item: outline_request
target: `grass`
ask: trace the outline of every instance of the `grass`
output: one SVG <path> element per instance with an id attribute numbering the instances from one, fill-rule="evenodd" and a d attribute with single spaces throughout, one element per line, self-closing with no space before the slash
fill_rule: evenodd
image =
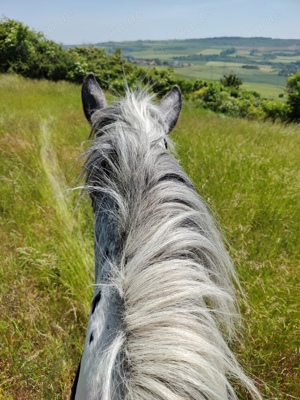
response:
<path id="1" fill-rule="evenodd" d="M 242 89 L 256 91 L 259 93 L 265 98 L 275 99 L 279 97 L 279 95 L 283 95 L 286 99 L 286 91 L 284 87 L 280 86 L 275 86 L 262 83 L 248 83 L 244 82 L 242 86 Z"/>
<path id="2" fill-rule="evenodd" d="M 77 207 L 78 191 L 71 192 L 66 189 L 77 186 L 78 166 L 73 162 L 84 150 L 89 130 L 81 109 L 79 86 L 63 83 L 35 82 L 8 75 L 0 77 L 0 147 L 1 151 L 0 176 L 0 251 L 3 257 L 0 267 L 1 292 L 0 297 L 0 399 L 67 399 L 84 340 L 90 298 L 93 269 L 93 228 L 91 207 L 88 200 L 83 199 Z M 241 299 L 244 327 L 240 343 L 235 343 L 235 350 L 246 371 L 255 379 L 266 399 L 279 400 L 300 397 L 299 323 L 300 319 L 300 252 L 300 194 L 300 127 L 227 118 L 185 106 L 177 128 L 173 135 L 182 164 L 213 211 L 223 228 L 247 298 L 247 304 Z"/>
<path id="3" fill-rule="evenodd" d="M 300 263 L 300 226 L 298 217 L 300 210 L 300 160 L 299 156 L 300 142 L 300 127 L 280 125 L 204 115 L 199 115 L 192 109 L 187 109 L 183 114 L 176 136 L 179 146 L 178 151 L 184 167 L 196 184 L 199 191 L 217 213 L 217 218 L 224 228 L 228 240 L 232 247 L 232 252 L 249 305 L 243 307 L 245 329 L 243 342 L 238 348 L 241 362 L 259 384 L 266 399 L 288 399 L 289 395 L 300 399 L 300 385 L 299 330 L 300 312 L 299 301 L 300 277 L 299 273 Z"/>
<path id="4" fill-rule="evenodd" d="M 81 145 L 88 129 L 81 115 L 78 87 L 64 83 L 34 82 L 10 76 L 1 76 L 1 118 L 0 131 L 1 165 L 0 206 L 1 218 L 0 239 L 3 258 L 0 267 L 1 292 L 0 307 L 1 320 L 0 325 L 1 348 L 0 367 L 0 398 L 39 399 L 56 399 L 67 398 L 73 373 L 81 350 L 88 307 L 93 261 L 92 257 L 93 247 L 92 224 L 84 204 L 76 211 L 76 195 L 64 191 L 75 184 L 76 168 L 71 169 L 75 159 L 82 151 Z"/>

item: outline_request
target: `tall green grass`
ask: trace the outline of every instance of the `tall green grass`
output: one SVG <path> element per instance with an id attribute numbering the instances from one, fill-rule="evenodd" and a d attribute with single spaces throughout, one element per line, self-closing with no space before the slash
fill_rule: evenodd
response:
<path id="1" fill-rule="evenodd" d="M 76 178 L 78 171 L 74 162 L 83 149 L 88 130 L 82 115 L 78 87 L 64 83 L 34 82 L 11 76 L 0 76 L 1 99 L 0 130 L 1 163 L 0 208 L 1 215 L 0 240 L 1 252 L 0 279 L 1 283 L 0 324 L 1 349 L 0 366 L 0 398 L 9 399 L 56 399 L 67 398 L 75 365 L 78 361 L 83 339 L 91 291 L 93 268 L 93 241 L 92 222 L 88 203 L 84 202 L 76 209 L 78 194 L 66 190 L 77 185 Z"/>
<path id="2" fill-rule="evenodd" d="M 83 117 L 80 101 L 80 87 L 65 83 L 34 82 L 8 75 L 0 77 L 0 250 L 1 254 L 0 275 L 0 399 L 67 399 L 84 340 L 93 276 L 93 223 L 89 200 L 85 198 L 77 205 L 79 191 L 67 190 L 78 185 L 79 163 L 74 162 L 85 149 L 89 128 Z M 240 343 L 235 343 L 235 350 L 245 370 L 255 379 L 266 399 L 278 399 L 300 398 L 299 334 L 300 308 L 299 290 L 300 286 L 300 198 L 300 127 L 292 125 L 287 126 L 220 117 L 194 108 L 184 108 L 178 126 L 173 135 L 181 162 L 218 219 L 230 246 L 229 250 L 235 262 L 247 300 L 240 299 L 244 325 Z"/>
<path id="3" fill-rule="evenodd" d="M 178 153 L 185 170 L 193 179 L 200 193 L 208 202 L 224 230 L 248 301 L 242 308 L 245 328 L 242 344 L 237 346 L 243 366 L 255 379 L 268 399 L 277 399 L 300 398 L 300 360 L 299 356 L 300 332 L 300 299 L 299 295 L 300 281 L 300 126 L 274 124 L 241 120 L 201 114 L 193 109 L 186 109 L 183 113 L 175 138 L 178 143 Z"/>

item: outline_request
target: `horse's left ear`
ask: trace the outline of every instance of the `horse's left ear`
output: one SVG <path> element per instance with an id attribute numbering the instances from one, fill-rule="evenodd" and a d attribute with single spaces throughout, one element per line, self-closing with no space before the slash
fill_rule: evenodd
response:
<path id="1" fill-rule="evenodd" d="M 96 111 L 101 109 L 107 106 L 107 102 L 106 101 L 105 96 L 101 88 L 97 82 L 95 77 L 93 73 L 89 73 L 86 77 L 83 82 L 82 89 L 82 98 L 83 108 L 86 118 L 91 125 L 91 120 L 92 114 Z"/>
<path id="2" fill-rule="evenodd" d="M 170 92 L 162 99 L 159 106 L 163 111 L 166 117 L 166 121 L 168 126 L 168 132 L 166 133 L 170 133 L 173 128 L 174 128 L 176 124 L 181 110 L 182 104 L 182 97 L 181 92 L 178 86 L 174 86 Z"/>

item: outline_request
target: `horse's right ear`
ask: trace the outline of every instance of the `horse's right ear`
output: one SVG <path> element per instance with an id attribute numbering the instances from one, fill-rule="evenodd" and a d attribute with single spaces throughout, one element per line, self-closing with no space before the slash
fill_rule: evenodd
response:
<path id="1" fill-rule="evenodd" d="M 89 73 L 85 78 L 83 82 L 82 89 L 82 98 L 83 108 L 86 118 L 91 125 L 91 118 L 94 112 L 103 108 L 107 106 L 107 102 L 106 101 L 105 96 L 101 88 L 97 82 L 93 73 Z"/>

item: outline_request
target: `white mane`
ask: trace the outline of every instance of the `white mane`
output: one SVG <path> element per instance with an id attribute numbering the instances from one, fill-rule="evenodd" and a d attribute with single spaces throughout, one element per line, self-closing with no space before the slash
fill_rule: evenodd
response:
<path id="1" fill-rule="evenodd" d="M 228 346 L 228 342 L 234 335 L 234 320 L 237 314 L 236 302 L 232 280 L 237 281 L 234 269 L 213 220 L 204 203 L 195 190 L 191 182 L 174 157 L 164 146 L 164 140 L 170 142 L 167 136 L 165 119 L 162 111 L 146 93 L 127 92 L 124 100 L 95 112 L 92 117 L 95 138 L 89 151 L 85 165 L 86 187 L 92 197 L 95 217 L 96 287 L 75 399 L 128 400 L 221 400 L 238 398 L 230 382 L 239 381 L 256 400 L 261 398 L 250 379 L 246 377 Z"/>

